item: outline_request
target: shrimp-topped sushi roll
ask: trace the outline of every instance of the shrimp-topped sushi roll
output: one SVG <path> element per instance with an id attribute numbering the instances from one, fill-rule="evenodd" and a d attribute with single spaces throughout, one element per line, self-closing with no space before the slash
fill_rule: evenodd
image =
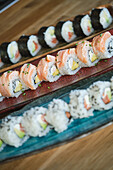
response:
<path id="1" fill-rule="evenodd" d="M 92 45 L 94 53 L 99 57 L 99 59 L 111 58 L 113 55 L 113 36 L 109 33 L 111 32 L 107 32 L 103 33 L 93 38 Z"/>
<path id="2" fill-rule="evenodd" d="M 38 73 L 42 80 L 46 81 L 53 82 L 57 80 L 61 77 L 61 75 L 58 69 L 56 64 L 56 60 L 55 56 L 49 55 L 47 55 L 46 58 L 43 58 L 39 61 L 37 69 Z"/>
<path id="3" fill-rule="evenodd" d="M 58 40 L 60 41 L 64 41 L 68 43 L 72 41 L 76 38 L 76 36 L 74 32 L 73 26 L 73 22 L 68 20 L 69 21 L 61 21 L 56 24 L 55 30 L 55 34 Z"/>
<path id="4" fill-rule="evenodd" d="M 86 15 L 79 15 L 75 17 L 73 23 L 74 31 L 77 36 L 87 36 L 91 35 L 94 31 L 94 30 L 91 23 L 91 19 L 89 15 L 88 14 Z"/>
<path id="5" fill-rule="evenodd" d="M 8 117 L 4 119 L 0 126 L 0 139 L 5 143 L 12 146 L 17 147 L 21 146 L 29 137 L 26 134 L 23 128 L 21 123 L 22 117 L 20 116 L 16 117 Z"/>
<path id="6" fill-rule="evenodd" d="M 11 41 L 13 42 L 6 42 L 1 44 L 0 49 L 1 57 L 1 61 L 4 63 L 10 63 L 14 64 L 18 62 L 21 58 L 21 55 L 19 51 L 17 42 L 15 41 Z"/>
<path id="7" fill-rule="evenodd" d="M 91 21 L 92 25 L 95 30 L 99 30 L 106 29 L 112 22 L 112 17 L 108 9 L 106 8 L 94 8 L 93 10 L 92 8 L 91 15 Z"/>
<path id="8" fill-rule="evenodd" d="M 88 67 L 95 66 L 95 65 L 99 60 L 97 56 L 96 54 L 95 56 L 95 54 L 92 47 L 91 43 L 88 41 L 85 40 L 83 41 L 77 45 L 77 49 L 76 50 L 78 59 L 81 61 L 81 65 L 84 67 Z"/>
<path id="9" fill-rule="evenodd" d="M 6 145 L 5 144 L 0 138 L 0 152 L 4 149 Z"/>
<path id="10" fill-rule="evenodd" d="M 34 107 L 36 108 L 31 108 L 31 109 L 24 112 L 22 121 L 22 125 L 24 128 L 26 132 L 29 136 L 34 136 L 32 137 L 40 136 L 38 137 L 44 136 L 49 132 L 50 128 L 50 125 L 49 127 L 47 120 L 46 122 L 45 117 L 47 110 L 47 109 L 43 107 Z"/>
<path id="11" fill-rule="evenodd" d="M 72 117 L 76 119 L 79 118 L 87 118 L 85 117 L 93 116 L 93 112 L 94 108 L 93 110 L 89 97 L 89 95 L 87 91 L 88 90 L 73 90 L 71 91 L 69 97 L 70 95 L 70 101 L 69 106 L 70 112 Z"/>
<path id="12" fill-rule="evenodd" d="M 52 103 L 51 101 L 50 104 L 48 106 L 48 110 L 47 110 L 45 118 L 47 122 L 51 125 L 52 125 L 56 132 L 60 133 L 61 132 L 62 132 L 67 129 L 68 126 L 72 119 L 71 118 L 70 111 L 69 113 L 69 108 L 67 103 L 60 99 L 53 99 Z"/>
<path id="13" fill-rule="evenodd" d="M 89 88 L 88 91 L 90 95 L 90 98 L 93 108 L 97 110 L 105 110 L 109 109 L 113 107 L 113 101 L 111 91 L 110 82 L 106 81 L 96 81 L 98 82 L 94 82 Z"/>
<path id="14" fill-rule="evenodd" d="M 31 35 L 29 36 L 24 35 L 20 37 L 18 41 L 18 45 L 19 49 L 20 52 L 23 57 L 29 57 L 27 56 L 33 57 L 37 55 L 41 48 L 41 45 L 39 44 L 38 37 L 34 35 Z"/>
<path id="15" fill-rule="evenodd" d="M 9 97 L 17 97 L 21 94 L 24 89 L 25 91 L 25 87 L 24 85 L 20 79 L 19 75 L 19 71 L 6 71 L 8 72 L 4 72 L 2 76 L 0 78 L 0 91 L 1 95 L 8 98 Z"/>
<path id="16" fill-rule="evenodd" d="M 43 27 L 39 30 L 37 35 L 39 40 L 39 43 L 43 46 L 41 47 L 49 48 L 47 47 L 51 48 L 54 48 L 58 43 L 58 41 L 55 34 L 55 27 L 54 26 L 50 26 L 48 27 Z"/>
<path id="17" fill-rule="evenodd" d="M 31 64 L 27 63 L 29 64 L 25 64 L 21 67 L 20 74 L 20 78 L 27 90 L 28 89 L 30 88 L 31 90 L 35 90 L 41 82 L 41 80 L 38 74 L 37 69 L 35 65 Z"/>
<path id="18" fill-rule="evenodd" d="M 71 49 L 62 50 L 57 53 L 57 57 L 56 58 L 57 62 L 57 66 L 59 70 L 62 75 L 73 75 L 80 70 L 81 67 L 80 64 L 79 60 L 76 55 L 76 51 L 75 48 L 71 48 Z"/>

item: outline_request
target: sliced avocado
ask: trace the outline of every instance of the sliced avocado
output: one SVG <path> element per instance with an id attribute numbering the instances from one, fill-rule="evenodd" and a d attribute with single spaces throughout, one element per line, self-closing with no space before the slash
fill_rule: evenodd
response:
<path id="1" fill-rule="evenodd" d="M 32 53 L 35 52 L 35 45 L 36 44 L 32 43 Z"/>
<path id="2" fill-rule="evenodd" d="M 105 11 L 104 12 L 104 16 L 107 23 L 109 23 L 109 19 Z"/>
<path id="3" fill-rule="evenodd" d="M 72 70 L 74 70 L 78 68 L 79 66 L 79 64 L 77 62 L 73 61 Z"/>
<path id="4" fill-rule="evenodd" d="M 50 33 L 52 37 L 54 34 L 54 30 L 51 30 Z"/>
<path id="5" fill-rule="evenodd" d="M 57 68 L 54 73 L 51 75 L 55 76 L 59 74 L 59 70 Z"/>
<path id="6" fill-rule="evenodd" d="M 35 77 L 35 83 L 41 82 L 40 81 L 40 80 L 37 74 Z"/>
<path id="7" fill-rule="evenodd" d="M 94 54 L 91 56 L 91 62 L 93 62 L 99 58 Z"/>
<path id="8" fill-rule="evenodd" d="M 14 91 L 15 93 L 20 91 L 21 89 L 22 91 L 22 86 L 21 82 L 18 81 L 17 85 L 16 83 L 16 87 Z"/>
<path id="9" fill-rule="evenodd" d="M 17 134 L 19 138 L 23 138 L 25 136 L 25 132 L 23 132 L 20 130 L 16 128 L 14 128 L 15 133 Z"/>
<path id="10" fill-rule="evenodd" d="M 45 123 L 40 122 L 41 127 L 45 130 L 47 128 L 47 124 Z"/>
<path id="11" fill-rule="evenodd" d="M 2 147 L 3 143 L 1 139 L 0 142 L 0 147 Z"/>
<path id="12" fill-rule="evenodd" d="M 110 101 L 111 101 L 112 97 L 111 92 L 111 90 L 107 90 L 107 94 Z"/>
<path id="13" fill-rule="evenodd" d="M 69 25 L 69 30 L 73 31 L 72 27 L 73 26 Z"/>

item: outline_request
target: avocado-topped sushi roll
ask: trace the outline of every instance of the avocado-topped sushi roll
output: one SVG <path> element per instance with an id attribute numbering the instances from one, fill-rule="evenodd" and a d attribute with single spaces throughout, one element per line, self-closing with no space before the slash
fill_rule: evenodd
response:
<path id="1" fill-rule="evenodd" d="M 81 66 L 85 67 L 89 66 L 87 67 L 95 66 L 95 64 L 99 61 L 98 57 L 94 52 L 92 47 L 91 42 L 85 40 L 83 41 L 77 45 L 77 46 L 76 50 L 78 59 L 81 61 Z"/>
<path id="2" fill-rule="evenodd" d="M 52 103 L 51 101 L 50 104 L 48 106 L 48 110 L 47 110 L 45 118 L 50 125 L 52 125 L 56 132 L 60 133 L 61 132 L 62 132 L 67 129 L 68 126 L 72 119 L 71 120 L 71 116 L 69 110 L 68 104 L 63 101 L 64 100 L 58 99 L 53 99 Z"/>
<path id="3" fill-rule="evenodd" d="M 38 73 L 42 80 L 46 81 L 53 82 L 57 80 L 61 77 L 61 75 L 58 69 L 56 64 L 56 60 L 55 56 L 49 55 L 47 55 L 46 58 L 43 58 L 39 61 L 37 69 Z"/>
<path id="4" fill-rule="evenodd" d="M 19 71 L 6 71 L 8 72 L 4 72 L 2 76 L 0 78 L 0 92 L 2 96 L 7 97 L 18 97 L 22 92 L 23 89 L 24 91 L 25 87 L 20 79 L 19 75 Z"/>
<path id="5" fill-rule="evenodd" d="M 47 48 L 50 47 L 48 48 L 53 48 L 58 44 L 58 40 L 56 38 L 55 31 L 55 27 L 54 26 L 50 26 L 48 27 L 43 27 L 39 30 L 37 34 L 39 41 L 39 42 L 43 47 Z"/>
<path id="6" fill-rule="evenodd" d="M 104 33 L 103 33 L 93 38 L 92 45 L 94 53 L 98 56 L 99 59 L 102 59 L 109 58 L 113 56 L 113 36 L 109 33 L 111 32 L 106 32 Z"/>
<path id="7" fill-rule="evenodd" d="M 18 45 L 16 41 L 11 41 L 13 42 L 8 42 L 2 43 L 0 47 L 1 59 L 3 63 L 10 63 L 14 64 L 18 62 L 21 58 L 20 51 L 19 53 Z"/>
<path id="8" fill-rule="evenodd" d="M 72 21 L 59 21 L 56 26 L 55 29 L 55 34 L 58 40 L 60 41 L 64 41 L 68 43 L 72 41 L 76 38 L 76 36 L 74 32 L 73 25 Z"/>
<path id="9" fill-rule="evenodd" d="M 36 108 L 31 108 L 31 109 L 24 112 L 22 120 L 22 125 L 24 128 L 27 134 L 34 137 L 39 136 L 39 137 L 44 136 L 49 132 L 50 128 L 50 125 L 49 127 L 47 120 L 46 122 L 45 117 L 47 110 L 47 109 L 43 107 L 34 107 Z"/>
<path id="10" fill-rule="evenodd" d="M 0 138 L 0 152 L 3 150 L 6 145 L 4 143 Z"/>
<path id="11" fill-rule="evenodd" d="M 7 144 L 12 146 L 17 147 L 21 146 L 28 138 L 28 137 L 25 132 L 23 128 L 21 123 L 22 117 L 20 116 L 16 117 L 9 117 L 5 118 L 0 126 L 0 140 L 1 138 L 3 142 Z"/>
<path id="12" fill-rule="evenodd" d="M 73 23 L 74 31 L 77 36 L 87 36 L 91 35 L 94 31 L 94 30 L 92 26 L 90 17 L 87 13 L 87 15 L 79 15 L 75 17 Z"/>
<path id="13" fill-rule="evenodd" d="M 34 35 L 31 35 L 29 36 L 24 35 L 20 37 L 18 41 L 18 45 L 19 49 L 20 52 L 23 57 L 29 57 L 27 56 L 33 57 L 37 55 L 37 54 L 40 50 L 41 49 L 41 45 L 39 44 L 38 37 Z"/>
<path id="14" fill-rule="evenodd" d="M 79 71 L 81 67 L 80 64 L 78 57 L 77 59 L 75 48 L 71 48 L 71 49 L 62 50 L 57 53 L 57 58 L 56 56 L 57 62 L 57 66 L 59 70 L 62 75 L 72 75 Z"/>
<path id="15" fill-rule="evenodd" d="M 23 83 L 28 90 L 29 88 L 33 90 L 35 90 L 41 82 L 41 80 L 38 74 L 37 69 L 35 65 L 31 64 L 27 63 L 29 64 L 25 64 L 21 67 L 20 74 L 20 78 Z"/>
<path id="16" fill-rule="evenodd" d="M 110 83 L 111 82 L 105 81 L 98 81 L 94 83 L 89 87 L 88 91 L 90 95 L 90 98 L 93 108 L 97 110 L 105 110 L 109 109 L 113 107 L 113 101 L 111 92 Z"/>
<path id="17" fill-rule="evenodd" d="M 69 105 L 71 116 L 75 118 L 75 119 L 78 118 L 83 118 L 91 116 L 93 116 L 93 110 L 95 109 L 93 109 L 89 98 L 89 94 L 88 94 L 87 90 L 73 90 L 71 91 L 69 97 L 70 95 L 70 101 Z"/>
<path id="18" fill-rule="evenodd" d="M 99 30 L 106 29 L 112 22 L 112 17 L 108 9 L 106 8 L 97 8 L 99 9 L 96 8 L 94 9 L 92 9 L 91 14 L 91 21 L 92 25 L 95 30 Z"/>

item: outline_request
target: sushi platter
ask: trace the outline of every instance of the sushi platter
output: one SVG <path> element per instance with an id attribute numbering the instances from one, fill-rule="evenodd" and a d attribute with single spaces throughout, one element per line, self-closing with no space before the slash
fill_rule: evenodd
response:
<path id="1" fill-rule="evenodd" d="M 56 102 L 56 107 L 59 102 L 60 106 L 62 102 L 66 102 L 65 105 L 65 110 L 68 109 L 66 103 L 69 103 L 69 100 L 70 90 L 75 90 L 76 88 L 79 92 L 80 89 L 86 89 L 90 86 L 95 82 L 101 81 L 102 82 L 109 81 L 113 74 L 113 70 L 103 74 L 95 77 L 91 77 L 87 79 L 85 79 L 77 83 L 76 83 L 66 87 L 68 88 L 63 88 L 46 96 L 47 97 L 43 96 L 34 101 L 27 105 L 22 109 L 18 111 L 11 113 L 10 117 L 6 118 L 4 125 L 8 124 L 9 131 L 12 135 L 12 138 L 7 138 L 6 142 L 11 144 L 10 145 L 6 145 L 2 144 L 3 146 L 2 150 L 3 149 L 0 153 L 0 163 L 7 162 L 5 161 L 13 160 L 38 153 L 62 145 L 62 144 L 70 142 L 79 138 L 82 137 L 83 134 L 88 135 L 92 133 L 92 131 L 98 130 L 101 127 L 108 124 L 109 125 L 112 123 L 113 119 L 113 110 L 112 108 L 108 110 L 95 110 L 92 116 L 89 110 L 89 115 L 86 116 L 81 113 L 82 114 L 78 116 L 80 117 L 73 120 L 70 120 L 70 123 L 68 123 L 68 127 L 64 127 L 60 124 L 58 128 L 54 129 L 44 130 L 42 130 L 47 132 L 43 134 L 41 129 L 41 133 L 38 138 L 38 136 L 31 130 L 35 127 L 29 127 L 31 128 L 27 130 L 30 135 L 30 130 L 32 135 L 35 134 L 33 135 L 37 137 L 31 137 L 31 134 L 29 140 L 27 136 L 25 136 L 25 138 L 20 138 L 21 140 L 25 139 L 24 144 L 21 142 L 20 144 L 16 139 L 12 141 L 11 141 L 14 137 L 14 136 L 13 132 L 10 132 L 10 127 L 16 122 L 20 121 L 23 114 L 24 112 L 24 118 L 30 114 L 34 114 L 33 109 L 34 108 L 38 109 L 39 106 L 42 110 L 47 112 L 48 105 L 51 108 L 52 102 Z M 7 136 L 8 136 L 8 131 L 5 131 Z M 10 123 L 10 119 L 12 119 L 11 125 Z M 19 134 L 22 137 L 23 133 Z M 19 146 L 17 145 L 22 145 L 22 146 L 17 147 Z M 53 100 L 54 98 L 58 100 Z M 60 108 L 58 110 L 62 109 L 64 108 Z M 60 112 L 61 111 L 57 112 L 59 114 Z M 62 119 L 62 116 L 59 118 Z M 31 119 L 32 123 L 33 119 Z M 61 132 L 60 130 L 59 128 L 61 128 Z M 61 121 L 60 119 L 59 124 Z M 0 123 L 1 125 L 1 120 Z M 38 132 L 40 131 L 39 129 Z M 12 145 L 14 146 L 9 146 Z"/>
<path id="2" fill-rule="evenodd" d="M 51 52 L 52 53 L 61 49 L 63 49 L 70 48 L 83 39 L 89 39 L 104 31 L 112 28 L 113 26 L 112 20 L 109 17 L 109 13 L 107 14 L 105 9 L 104 15 L 107 17 L 106 22 L 109 25 L 102 26 L 99 22 L 98 24 L 97 17 L 97 13 L 103 9 L 100 8 L 108 9 L 110 13 L 111 17 L 113 17 L 113 5 L 111 4 L 105 4 L 107 5 L 102 5 L 96 8 L 97 12 L 96 15 L 94 10 L 92 8 L 92 12 L 94 12 L 94 16 L 91 16 L 92 20 L 92 24 L 95 29 L 92 29 L 91 22 L 89 16 L 91 12 L 91 10 L 86 12 L 79 15 L 74 18 L 74 17 L 67 19 L 64 21 L 60 21 L 52 26 L 47 27 L 43 27 L 37 32 L 39 33 L 33 33 L 33 35 L 22 35 L 18 40 L 14 40 L 11 42 L 2 42 L 0 45 L 1 50 L 0 57 L 1 58 L 0 63 L 0 73 L 1 73 L 10 69 L 12 69 L 23 64 L 27 62 L 31 62 Z M 47 33 L 52 32 L 54 42 L 52 46 L 48 46 L 44 41 L 44 36 L 46 32 L 47 29 Z M 69 36 L 69 40 L 61 37 L 61 26 L 62 26 L 62 29 L 68 29 L 67 33 Z M 82 23 L 82 19 L 83 17 L 83 22 L 86 23 L 87 28 L 83 27 L 83 31 L 80 27 L 80 20 Z M 77 35 L 74 35 L 73 31 L 72 30 L 72 22 L 73 22 L 77 23 L 73 29 L 74 29 Z M 68 28 L 64 28 L 62 25 L 67 25 L 71 30 L 71 32 L 69 32 Z M 56 35 L 57 39 L 55 41 L 55 35 L 53 35 L 55 31 L 56 28 Z M 83 32 L 86 28 L 86 32 L 84 34 Z M 48 38 L 51 35 L 47 35 Z M 29 50 L 28 46 L 29 47 L 31 48 Z M 104 23 L 105 21 L 101 21 Z M 37 37 L 38 35 L 38 39 L 37 41 Z M 88 28 L 91 27 L 91 29 Z M 108 19 L 109 19 L 109 23 L 108 20 Z"/>
<path id="3" fill-rule="evenodd" d="M 70 141 L 75 140 L 85 134 L 89 134 L 103 126 L 111 124 L 113 120 L 113 22 L 113 4 L 108 4 L 106 5 L 100 6 L 87 12 L 64 21 L 59 21 L 55 26 L 43 27 L 36 33 L 32 35 L 22 35 L 17 41 L 5 42 L 0 45 L 0 56 L 1 60 L 0 65 L 1 69 L 0 70 L 0 163 L 11 160 L 30 155 L 59 146 Z M 66 30 L 68 34 L 66 36 Z"/>

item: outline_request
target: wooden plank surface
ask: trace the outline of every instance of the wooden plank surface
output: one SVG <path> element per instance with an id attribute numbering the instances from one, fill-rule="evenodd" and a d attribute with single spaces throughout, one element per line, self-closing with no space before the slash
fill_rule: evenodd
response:
<path id="1" fill-rule="evenodd" d="M 69 170 L 67 169 L 78 170 L 88 170 L 86 169 L 93 170 L 113 170 L 113 125 L 108 127 L 84 138 L 70 143 L 54 149 L 22 159 L 21 159 L 0 165 L 0 170 L 29 170 L 27 169 L 34 170 L 50 170 L 57 169 L 61 170 L 64 169 Z M 57 1 L 49 0 L 31 0 L 23 1 L 21 0 L 0 15 L 0 43 L 7 41 L 15 40 L 19 38 L 23 34 L 32 34 L 37 31 L 42 26 L 51 25 L 55 24 L 59 20 L 66 19 L 89 10 L 94 7 L 108 3 L 113 1 L 111 0 L 97 0 L 93 1 L 89 0 L 81 0 L 77 1 L 73 0 L 55 0 Z"/>

